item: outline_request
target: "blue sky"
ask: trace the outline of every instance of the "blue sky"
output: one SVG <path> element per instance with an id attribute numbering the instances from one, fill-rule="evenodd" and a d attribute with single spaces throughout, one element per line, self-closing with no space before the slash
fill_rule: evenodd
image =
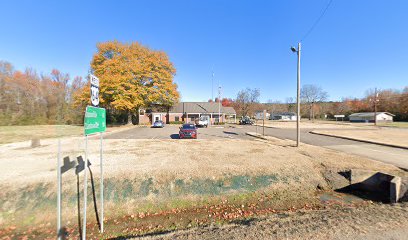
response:
<path id="1" fill-rule="evenodd" d="M 215 86 L 219 80 L 223 88 L 223 96 L 234 98 L 239 90 L 248 87 L 261 89 L 261 101 L 265 102 L 269 99 L 284 101 L 286 97 L 295 97 L 296 85 L 296 55 L 290 52 L 290 46 L 295 45 L 311 27 L 329 0 L 296 1 L 292 0 L 278 1 L 118 1 L 17 1 L 1 1 L 0 20 L 2 24 L 0 40 L 0 60 L 10 61 L 18 69 L 32 67 L 40 72 L 47 73 L 53 68 L 75 75 L 83 76 L 87 74 L 92 56 L 96 49 L 96 43 L 111 40 L 117 40 L 125 42 L 137 41 L 151 48 L 167 52 L 178 71 L 175 78 L 184 101 L 202 101 L 211 98 L 211 71 L 215 72 Z M 314 30 L 302 43 L 302 84 L 316 84 L 328 92 L 331 100 L 338 100 L 344 97 L 362 97 L 367 89 L 377 87 L 381 89 L 392 88 L 401 89 L 408 84 L 408 1 L 400 0 L 334 0 L 326 14 Z"/>

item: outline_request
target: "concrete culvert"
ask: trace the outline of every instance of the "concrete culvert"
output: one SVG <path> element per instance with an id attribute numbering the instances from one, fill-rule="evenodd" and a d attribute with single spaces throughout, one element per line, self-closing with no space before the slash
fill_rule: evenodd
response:
<path id="1" fill-rule="evenodd" d="M 396 176 L 380 172 L 358 169 L 353 169 L 347 172 L 338 173 L 345 177 L 349 179 L 349 185 L 335 190 L 339 192 L 349 193 L 357 196 L 364 199 L 382 202 L 387 203 L 393 203 L 400 202 L 408 200 L 408 178 Z"/>

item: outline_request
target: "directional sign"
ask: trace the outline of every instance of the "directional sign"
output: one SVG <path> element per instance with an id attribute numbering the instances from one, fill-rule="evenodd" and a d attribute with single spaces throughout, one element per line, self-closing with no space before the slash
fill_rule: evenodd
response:
<path id="1" fill-rule="evenodd" d="M 345 117 L 345 115 L 334 115 L 335 118 L 341 118 Z"/>
<path id="2" fill-rule="evenodd" d="M 99 79 L 95 76 L 91 74 L 90 73 L 91 90 L 91 102 L 93 106 L 98 107 L 99 105 Z"/>
<path id="3" fill-rule="evenodd" d="M 89 106 L 87 106 L 84 119 L 85 135 L 89 135 L 100 132 L 105 132 L 106 130 L 106 111 L 104 108 L 100 108 Z"/>

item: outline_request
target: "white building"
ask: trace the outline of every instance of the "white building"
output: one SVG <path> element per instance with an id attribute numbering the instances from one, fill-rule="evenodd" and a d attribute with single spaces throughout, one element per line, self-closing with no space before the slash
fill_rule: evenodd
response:
<path id="1" fill-rule="evenodd" d="M 255 114 L 255 119 L 262 120 L 264 119 L 264 112 L 262 111 L 257 111 Z M 271 115 L 267 112 L 265 112 L 265 120 L 268 120 L 270 116 Z"/>
<path id="2" fill-rule="evenodd" d="M 351 122 L 374 122 L 374 112 L 364 112 L 360 113 L 354 113 L 350 115 L 349 116 L 350 123 Z M 376 117 L 377 122 L 393 122 L 393 117 L 396 116 L 388 112 L 377 112 Z"/>
<path id="3" fill-rule="evenodd" d="M 282 113 L 275 113 L 270 116 L 270 120 L 277 120 L 292 121 L 296 121 L 297 119 L 297 114 L 292 112 L 286 112 Z"/>

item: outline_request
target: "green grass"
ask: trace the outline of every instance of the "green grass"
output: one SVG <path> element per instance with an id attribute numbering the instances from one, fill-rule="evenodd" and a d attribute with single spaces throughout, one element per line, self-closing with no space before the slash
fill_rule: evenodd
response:
<path id="1" fill-rule="evenodd" d="M 10 143 L 14 142 L 25 141 L 38 138 L 39 139 L 50 138 L 54 138 L 60 136 L 62 137 L 79 135 L 83 134 L 83 126 L 58 125 L 31 125 L 27 126 L 0 126 L 0 144 Z"/>

